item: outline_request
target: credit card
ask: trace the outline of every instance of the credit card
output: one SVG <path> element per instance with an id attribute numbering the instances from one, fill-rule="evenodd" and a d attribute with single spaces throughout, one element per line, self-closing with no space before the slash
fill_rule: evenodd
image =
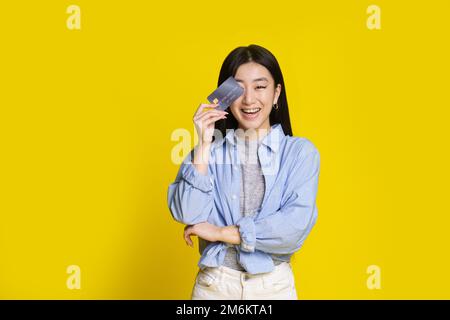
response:
<path id="1" fill-rule="evenodd" d="M 231 76 L 221 84 L 214 92 L 210 94 L 207 98 L 210 103 L 217 103 L 220 105 L 215 109 L 223 110 L 227 109 L 231 104 L 243 94 L 244 90 L 238 83 L 233 76 Z"/>

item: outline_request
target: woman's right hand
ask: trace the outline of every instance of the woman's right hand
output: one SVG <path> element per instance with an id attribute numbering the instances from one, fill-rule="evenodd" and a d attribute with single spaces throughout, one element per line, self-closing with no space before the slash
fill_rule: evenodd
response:
<path id="1" fill-rule="evenodd" d="M 225 119 L 228 112 L 223 111 L 214 109 L 217 108 L 218 104 L 200 104 L 193 118 L 194 123 L 196 128 L 200 143 L 206 144 L 210 144 L 212 142 L 212 138 L 214 134 L 214 123 L 218 120 Z M 212 108 L 212 109 L 204 112 L 204 108 Z"/>

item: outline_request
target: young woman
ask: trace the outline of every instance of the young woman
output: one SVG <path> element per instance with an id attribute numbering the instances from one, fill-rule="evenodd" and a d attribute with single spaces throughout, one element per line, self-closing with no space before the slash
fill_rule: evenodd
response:
<path id="1" fill-rule="evenodd" d="M 226 58 L 220 72 L 218 86 L 232 75 L 245 91 L 226 111 L 217 110 L 217 104 L 200 104 L 193 118 L 200 141 L 182 163 L 175 180 L 168 188 L 168 205 L 174 219 L 186 225 L 183 238 L 192 247 L 191 235 L 198 235 L 201 257 L 198 264 L 199 268 L 192 292 L 191 299 L 297 299 L 294 277 L 290 262 L 291 255 L 300 249 L 317 219 L 316 197 L 318 185 L 320 159 L 318 150 L 309 139 L 292 136 L 287 100 L 282 73 L 275 57 L 265 48 L 255 45 L 235 48 Z"/>

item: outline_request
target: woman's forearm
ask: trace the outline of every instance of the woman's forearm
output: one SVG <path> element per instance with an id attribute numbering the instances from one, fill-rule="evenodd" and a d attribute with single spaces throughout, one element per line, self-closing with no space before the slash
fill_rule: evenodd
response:
<path id="1" fill-rule="evenodd" d="M 194 158 L 193 162 L 195 167 L 201 174 L 206 175 L 208 174 L 208 165 L 211 147 L 210 143 L 203 142 L 195 147 L 194 154 Z"/>
<path id="2" fill-rule="evenodd" d="M 239 230 L 237 226 L 231 225 L 233 226 L 228 226 L 220 228 L 220 237 L 219 241 L 220 241 L 236 245 L 239 245 L 241 241 L 240 236 Z"/>

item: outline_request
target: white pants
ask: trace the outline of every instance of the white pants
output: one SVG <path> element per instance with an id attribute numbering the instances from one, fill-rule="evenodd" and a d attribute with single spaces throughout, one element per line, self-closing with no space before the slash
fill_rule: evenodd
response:
<path id="1" fill-rule="evenodd" d="M 275 266 L 274 270 L 270 272 L 252 275 L 244 271 L 239 271 L 225 266 L 213 267 L 208 267 L 203 270 L 199 269 L 195 280 L 195 284 L 191 296 L 191 300 L 265 300 L 269 299 L 278 300 L 297 300 L 297 295 L 294 276 L 290 263 L 284 262 Z"/>

